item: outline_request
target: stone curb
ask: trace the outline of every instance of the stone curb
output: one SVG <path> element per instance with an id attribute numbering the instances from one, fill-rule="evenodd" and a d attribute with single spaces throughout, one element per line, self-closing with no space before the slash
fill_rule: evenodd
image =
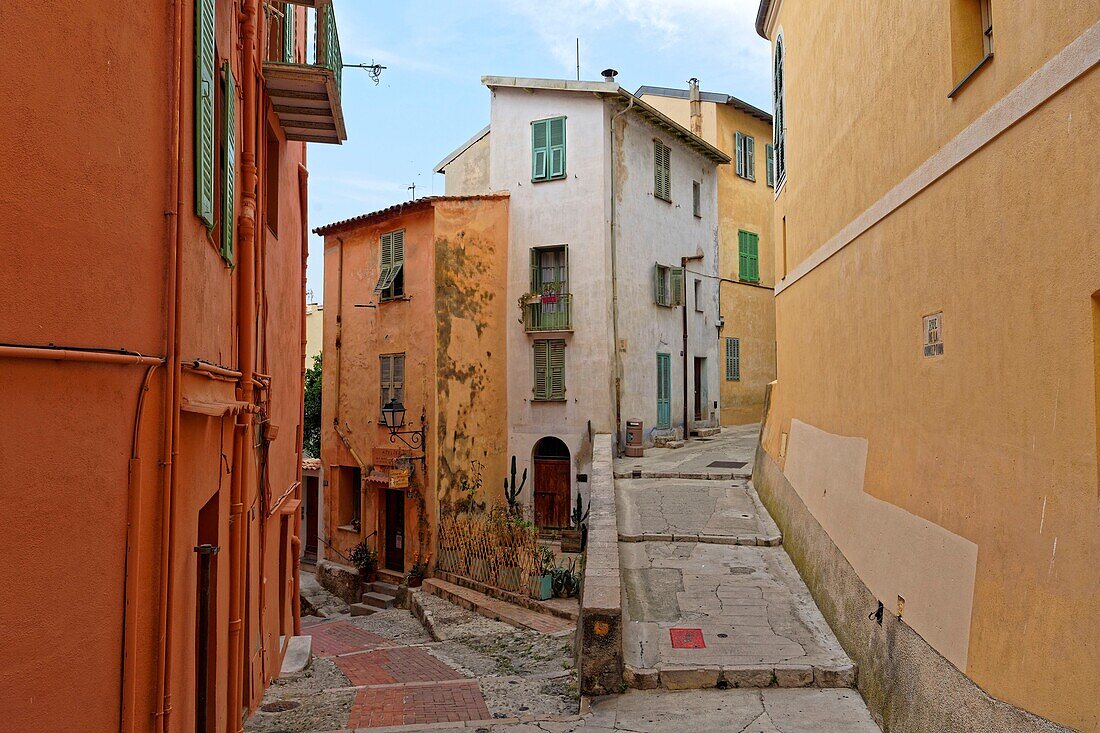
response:
<path id="1" fill-rule="evenodd" d="M 751 471 L 725 472 L 677 472 L 655 471 L 617 471 L 613 474 L 615 479 L 674 479 L 697 480 L 712 480 L 717 481 L 722 480 L 751 479 Z"/>
<path id="2" fill-rule="evenodd" d="M 534 627 L 525 622 L 520 618 L 508 615 L 508 613 L 495 610 L 475 599 L 470 599 L 438 584 L 447 582 L 430 577 L 421 587 L 423 592 L 445 600 L 489 619 L 508 624 L 516 628 L 534 631 L 538 633 L 554 637 L 571 635 L 574 630 L 573 626 L 553 631 L 545 631 Z M 550 614 L 536 612 L 522 606 L 516 606 L 500 599 L 484 596 L 488 599 L 507 606 L 512 605 L 518 610 L 544 617 L 565 624 L 575 623 Z M 455 586 L 477 594 L 479 592 L 472 589 L 461 586 Z"/>
<path id="3" fill-rule="evenodd" d="M 433 615 L 420 601 L 420 592 L 411 592 L 408 594 L 410 605 L 410 609 L 414 616 L 418 619 L 433 641 L 439 642 L 443 640 L 438 633 Z"/>
<path id="4" fill-rule="evenodd" d="M 620 533 L 618 537 L 620 542 L 636 543 L 640 542 L 691 543 L 748 546 L 761 546 L 774 547 L 782 544 L 782 538 L 777 531 L 774 535 L 738 536 L 706 535 L 676 535 L 644 533 L 640 534 L 628 534 Z"/>
<path id="5" fill-rule="evenodd" d="M 567 723 L 583 721 L 585 713 L 575 715 L 561 715 L 557 716 L 549 715 L 528 715 L 516 717 L 420 724 L 410 724 L 367 728 L 345 729 L 337 729 L 325 733 L 415 733 L 421 731 L 454 730 L 485 728 L 492 728 L 530 723 Z"/>
<path id="6" fill-rule="evenodd" d="M 579 611 L 573 611 L 550 606 L 517 593 L 506 591 L 447 571 L 437 571 L 433 576 L 443 581 L 475 591 L 496 599 L 524 607 L 534 612 L 553 616 L 576 623 L 579 617 Z"/>
<path id="7" fill-rule="evenodd" d="M 636 668 L 626 665 L 624 669 L 624 681 L 627 686 L 642 690 L 655 689 L 659 687 L 670 690 L 700 689 L 717 687 L 754 689 L 771 688 L 855 688 L 859 672 L 854 665 L 801 665 L 793 664 L 768 666 L 740 665 L 729 666 L 703 665 L 696 667 L 673 665 L 659 665 L 655 668 Z"/>

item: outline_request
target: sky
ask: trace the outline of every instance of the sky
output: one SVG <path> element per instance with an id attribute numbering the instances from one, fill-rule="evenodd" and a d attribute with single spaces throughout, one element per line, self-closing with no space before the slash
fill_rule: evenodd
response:
<path id="1" fill-rule="evenodd" d="M 489 92 L 479 81 L 485 75 L 576 79 L 576 38 L 580 39 L 580 78 L 599 81 L 601 71 L 609 67 L 619 70 L 618 83 L 631 92 L 644 85 L 686 88 L 688 78 L 699 77 L 702 90 L 731 94 L 763 109 L 770 109 L 769 45 L 754 32 L 758 0 L 558 0 L 549 4 L 524 0 L 408 0 L 404 1 L 334 0 L 344 63 L 380 63 L 387 67 L 376 86 L 365 70 L 344 68 L 343 109 L 348 138 L 343 145 L 310 144 L 308 148 L 310 229 L 411 199 L 413 183 L 416 197 L 443 193 L 443 176 L 431 172 L 438 162 L 489 122 Z M 323 243 L 311 233 L 308 279 L 310 302 L 322 302 Z"/>

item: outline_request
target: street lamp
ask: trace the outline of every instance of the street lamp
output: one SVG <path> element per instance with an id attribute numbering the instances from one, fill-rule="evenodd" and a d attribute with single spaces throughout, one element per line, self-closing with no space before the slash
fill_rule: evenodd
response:
<path id="1" fill-rule="evenodd" d="M 392 397 L 382 408 L 383 425 L 389 430 L 390 442 L 395 443 L 399 440 L 410 449 L 423 449 L 426 425 L 426 417 L 423 409 L 420 417 L 420 430 L 401 430 L 405 425 L 405 418 L 406 408 L 396 397 Z M 404 436 L 409 436 L 407 441 Z"/>

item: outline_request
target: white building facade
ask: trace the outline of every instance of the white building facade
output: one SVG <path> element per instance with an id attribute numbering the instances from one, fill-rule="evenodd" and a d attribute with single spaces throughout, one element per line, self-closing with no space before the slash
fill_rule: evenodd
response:
<path id="1" fill-rule="evenodd" d="M 510 236 L 507 299 L 516 309 L 508 331 L 509 448 L 530 477 L 524 492 L 539 527 L 565 527 L 579 492 L 586 503 L 592 435 L 608 431 L 624 443 L 627 421 L 642 421 L 645 445 L 718 424 L 719 404 L 717 240 L 717 168 L 730 158 L 610 81 L 596 82 L 483 77 L 492 94 L 490 125 L 436 167 L 447 176 L 447 192 L 510 192 Z"/>

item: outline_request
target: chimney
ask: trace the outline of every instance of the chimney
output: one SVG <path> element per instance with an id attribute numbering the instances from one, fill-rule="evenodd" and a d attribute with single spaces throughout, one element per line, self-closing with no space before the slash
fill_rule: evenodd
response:
<path id="1" fill-rule="evenodd" d="M 688 81 L 689 87 L 690 131 L 698 137 L 702 137 L 702 119 L 700 95 L 698 78 L 693 78 Z"/>
<path id="2" fill-rule="evenodd" d="M 616 69 L 609 68 L 602 71 L 603 81 L 613 83 L 616 81 L 616 77 L 618 73 Z"/>

